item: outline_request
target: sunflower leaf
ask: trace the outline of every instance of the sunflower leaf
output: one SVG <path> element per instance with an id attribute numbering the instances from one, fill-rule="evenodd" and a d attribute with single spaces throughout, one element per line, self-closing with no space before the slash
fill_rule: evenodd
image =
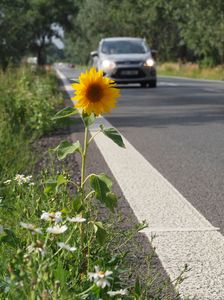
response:
<path id="1" fill-rule="evenodd" d="M 107 175 L 103 173 L 102 173 L 98 175 L 97 175 L 100 179 L 101 180 L 106 184 L 109 190 L 111 190 L 113 184 L 111 178 Z"/>
<path id="2" fill-rule="evenodd" d="M 64 118 L 66 118 L 76 114 L 78 114 L 78 110 L 76 108 L 72 107 L 66 107 L 56 113 L 54 117 L 51 119 L 54 120 Z"/>
<path id="3" fill-rule="evenodd" d="M 82 119 L 85 126 L 88 127 L 93 124 L 96 118 L 95 114 L 93 113 L 90 114 L 90 115 L 86 113 L 83 111 L 82 114 Z"/>
<path id="4" fill-rule="evenodd" d="M 107 233 L 103 226 L 102 222 L 94 222 L 94 228 L 96 235 L 96 237 L 100 244 L 103 244 L 106 238 L 107 234 Z"/>
<path id="5" fill-rule="evenodd" d="M 100 128 L 103 133 L 115 143 L 119 146 L 123 148 L 125 148 L 125 145 L 121 136 L 119 132 L 114 128 L 104 128 L 104 126 L 102 125 L 100 125 Z"/>
<path id="6" fill-rule="evenodd" d="M 65 158 L 66 156 L 75 152 L 83 153 L 82 152 L 82 148 L 80 142 L 78 141 L 74 143 L 72 143 L 68 141 L 64 140 L 66 141 L 62 141 L 57 147 L 52 150 L 57 153 L 57 156 L 59 160 L 61 160 Z"/>
<path id="7" fill-rule="evenodd" d="M 95 195 L 96 199 L 103 203 L 105 206 L 113 212 L 114 212 L 114 209 L 117 205 L 117 198 L 115 194 L 110 191 L 112 186 L 112 183 L 108 176 L 105 175 L 105 174 L 102 174 L 98 175 L 92 175 L 90 178 L 90 184 L 91 188 L 95 191 Z"/>

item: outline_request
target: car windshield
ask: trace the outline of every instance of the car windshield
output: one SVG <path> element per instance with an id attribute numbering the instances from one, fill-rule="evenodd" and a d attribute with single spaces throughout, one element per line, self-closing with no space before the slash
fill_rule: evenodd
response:
<path id="1" fill-rule="evenodd" d="M 143 41 L 139 40 L 140 41 L 132 40 L 121 40 L 119 41 L 104 41 L 101 48 L 101 51 L 106 54 L 142 54 L 148 52 L 149 50 L 145 43 Z"/>

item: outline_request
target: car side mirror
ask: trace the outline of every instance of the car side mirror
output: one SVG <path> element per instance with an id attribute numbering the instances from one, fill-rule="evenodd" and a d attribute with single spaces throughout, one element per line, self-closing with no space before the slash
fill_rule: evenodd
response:
<path id="1" fill-rule="evenodd" d="M 98 52 L 96 51 L 92 51 L 90 54 L 91 57 L 94 58 L 92 57 L 97 57 L 98 56 Z"/>
<path id="2" fill-rule="evenodd" d="M 151 49 L 151 54 L 153 59 L 156 60 L 157 58 L 158 51 L 154 49 Z"/>

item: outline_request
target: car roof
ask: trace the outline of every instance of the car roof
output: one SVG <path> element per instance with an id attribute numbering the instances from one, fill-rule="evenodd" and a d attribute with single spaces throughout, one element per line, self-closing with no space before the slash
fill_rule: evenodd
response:
<path id="1" fill-rule="evenodd" d="M 114 41 L 127 40 L 140 41 L 144 40 L 143 38 L 135 37 L 107 37 L 109 38 L 104 38 L 99 42 L 102 43 L 104 41 Z"/>

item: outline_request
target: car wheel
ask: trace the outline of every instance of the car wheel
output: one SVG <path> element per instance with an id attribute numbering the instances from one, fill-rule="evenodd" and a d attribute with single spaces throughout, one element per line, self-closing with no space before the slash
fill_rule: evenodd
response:
<path id="1" fill-rule="evenodd" d="M 147 82 L 141 82 L 141 87 L 144 88 L 147 86 Z"/>
<path id="2" fill-rule="evenodd" d="M 149 87 L 151 88 L 155 88 L 157 85 L 157 80 L 150 80 L 148 83 Z"/>

